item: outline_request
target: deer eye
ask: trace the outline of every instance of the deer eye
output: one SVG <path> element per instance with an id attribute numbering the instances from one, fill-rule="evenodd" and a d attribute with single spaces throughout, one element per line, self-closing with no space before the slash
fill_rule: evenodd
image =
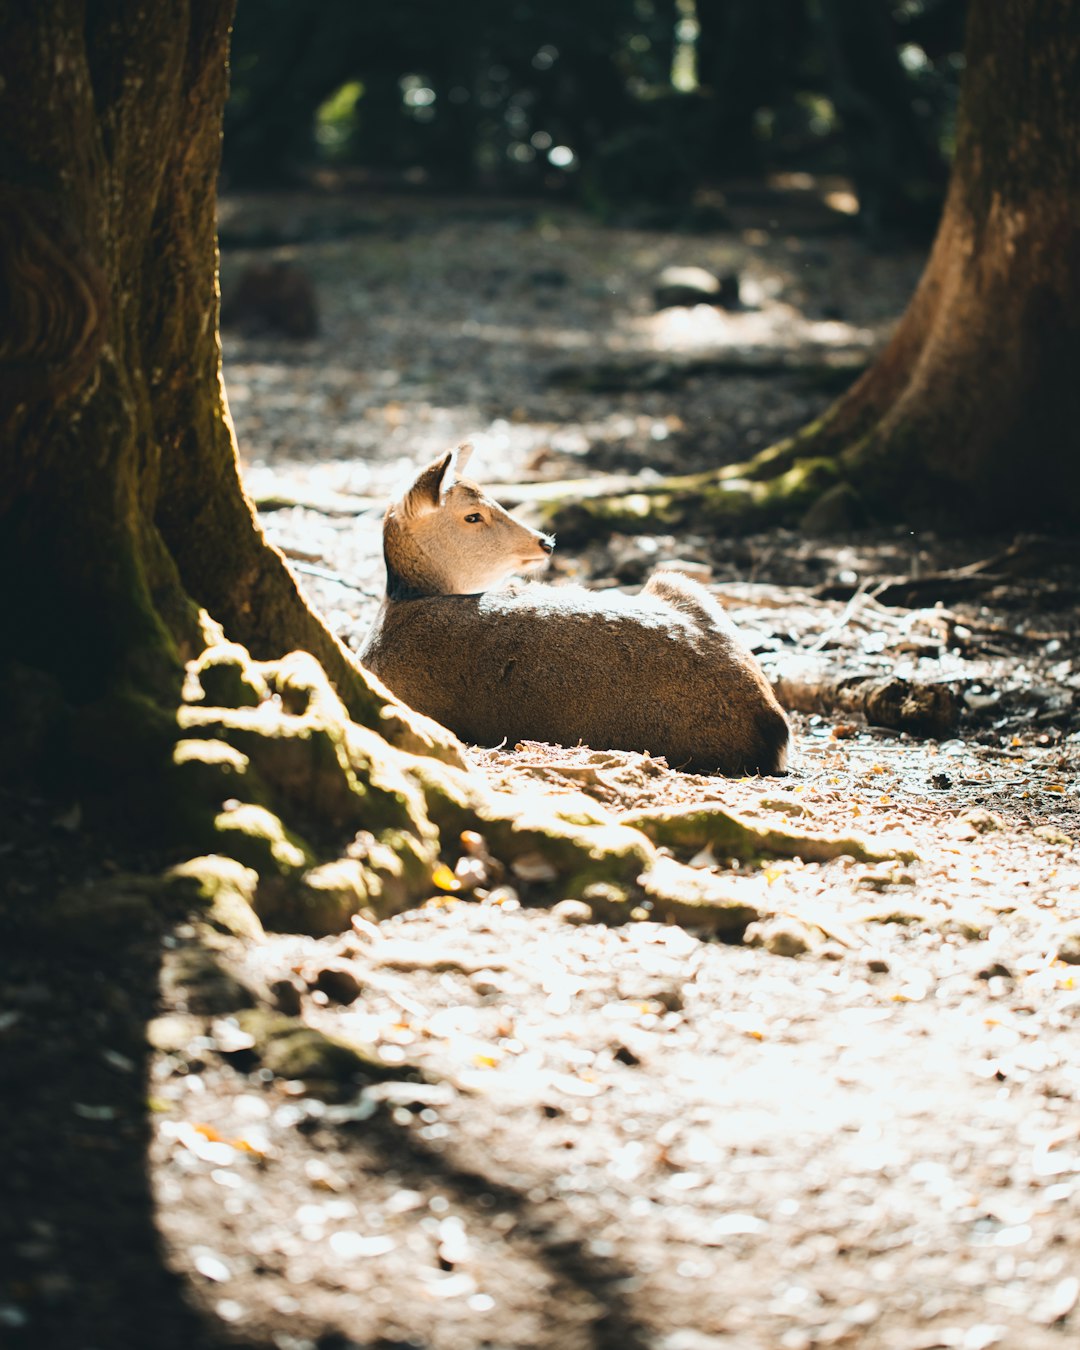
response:
<path id="1" fill-rule="evenodd" d="M 465 517 L 465 523 L 480 523 L 483 521 L 483 517 L 481 513 L 472 513 Z"/>

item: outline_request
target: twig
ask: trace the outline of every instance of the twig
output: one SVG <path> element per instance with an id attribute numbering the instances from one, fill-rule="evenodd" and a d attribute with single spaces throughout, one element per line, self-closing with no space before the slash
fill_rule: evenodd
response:
<path id="1" fill-rule="evenodd" d="M 369 598 L 378 599 L 382 598 L 380 594 L 363 587 L 339 574 L 324 568 L 301 562 L 296 560 L 285 550 L 286 556 L 289 560 L 290 566 L 294 571 L 349 588 Z"/>
<path id="2" fill-rule="evenodd" d="M 876 601 L 877 597 L 890 582 L 883 582 L 871 589 L 869 579 L 864 579 L 846 604 L 844 609 L 832 625 L 825 629 L 805 651 L 812 653 L 822 650 L 826 643 L 847 626 L 860 608 L 871 607 L 879 611 L 879 620 L 896 617 Z"/>

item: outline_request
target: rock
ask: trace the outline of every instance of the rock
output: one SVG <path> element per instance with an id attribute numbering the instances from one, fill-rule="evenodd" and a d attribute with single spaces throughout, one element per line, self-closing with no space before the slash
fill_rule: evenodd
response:
<path id="1" fill-rule="evenodd" d="M 515 876 L 526 882 L 542 883 L 555 880 L 559 872 L 548 859 L 536 850 L 522 854 L 513 860 L 510 865 Z"/>
<path id="2" fill-rule="evenodd" d="M 963 833 L 963 837 L 973 838 L 978 835 L 997 832 L 1005 830 L 1005 822 L 1003 817 L 998 814 L 981 807 L 973 807 L 962 813 L 957 822 Z"/>
<path id="3" fill-rule="evenodd" d="M 1072 922 L 1064 926 L 1059 939 L 1057 953 L 1059 960 L 1071 965 L 1080 965 L 1080 922 Z"/>
<path id="4" fill-rule="evenodd" d="M 278 1076 L 288 1079 L 319 1080 L 341 1083 L 359 1077 L 385 1079 L 391 1071 L 374 1057 L 369 1058 L 351 1045 L 334 1039 L 294 1018 L 260 1009 L 249 1009 L 237 1014 L 238 1026 L 254 1038 L 253 1050 L 265 1067 Z M 405 1077 L 398 1065 L 393 1072 L 396 1077 Z"/>
<path id="5" fill-rule="evenodd" d="M 152 1019 L 147 1025 L 146 1036 L 148 1044 L 160 1053 L 182 1053 L 192 1041 L 205 1033 L 204 1021 L 200 1018 L 191 1015 L 167 1014 Z"/>
<path id="6" fill-rule="evenodd" d="M 334 961 L 324 966 L 315 973 L 313 979 L 309 981 L 310 986 L 324 993 L 330 1001 L 343 1005 L 351 1004 L 359 997 L 362 987 L 360 981 L 350 967 L 343 961 Z"/>
<path id="7" fill-rule="evenodd" d="M 273 1003 L 277 1010 L 288 1016 L 296 1016 L 301 1012 L 303 987 L 295 978 L 290 976 L 280 978 L 270 983 L 269 990 Z"/>
<path id="8" fill-rule="evenodd" d="M 681 1011 L 684 1007 L 684 1001 L 681 989 L 673 983 L 641 983 L 642 977 L 628 971 L 618 982 L 619 997 L 625 1001 L 647 1004 L 654 1003 L 667 1012 Z"/>
<path id="9" fill-rule="evenodd" d="M 596 882 L 584 887 L 581 894 L 581 900 L 589 907 L 594 921 L 607 919 L 618 921 L 625 916 L 629 905 L 630 893 L 625 887 L 609 882 Z"/>
<path id="10" fill-rule="evenodd" d="M 692 266 L 669 266 L 661 272 L 654 288 L 654 300 L 656 309 L 704 304 L 736 309 L 740 302 L 739 278 L 735 272 L 726 273 L 721 277 L 703 268 Z"/>
<path id="11" fill-rule="evenodd" d="M 572 899 L 564 899 L 553 906 L 551 913 L 557 919 L 564 923 L 572 925 L 583 925 L 593 922 L 594 916 L 591 906 L 583 901 Z"/>
<path id="12" fill-rule="evenodd" d="M 995 961 L 979 969 L 977 973 L 977 978 L 986 981 L 993 979 L 1014 979 L 1014 973 L 1012 969 L 1000 962 Z"/>
<path id="13" fill-rule="evenodd" d="M 787 957 L 795 957 L 811 951 L 821 945 L 814 931 L 809 926 L 794 918 L 783 916 L 750 924 L 746 931 L 745 940 L 748 945 L 761 947 L 774 954 Z"/>
<path id="14" fill-rule="evenodd" d="M 506 973 L 486 968 L 473 973 L 470 979 L 470 984 L 475 993 L 482 998 L 490 998 L 504 994 L 510 987 L 512 983 L 511 977 Z"/>
<path id="15" fill-rule="evenodd" d="M 1074 838 L 1056 826 L 1047 824 L 1035 827 L 1032 832 L 1033 836 L 1045 842 L 1063 847 L 1072 847 L 1075 842 Z"/>
<path id="16" fill-rule="evenodd" d="M 222 303 L 221 326 L 236 328 L 248 335 L 275 333 L 296 339 L 313 338 L 319 330 L 319 317 L 315 288 L 309 273 L 295 264 L 277 261 L 250 265 L 242 274 Z"/>

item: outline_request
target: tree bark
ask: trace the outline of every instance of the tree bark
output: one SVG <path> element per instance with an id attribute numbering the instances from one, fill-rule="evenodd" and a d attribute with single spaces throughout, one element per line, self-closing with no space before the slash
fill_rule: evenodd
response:
<path id="1" fill-rule="evenodd" d="M 744 464 L 642 490 L 631 499 L 606 499 L 550 508 L 549 523 L 579 535 L 594 527 L 648 529 L 650 499 L 664 529 L 697 520 L 731 528 L 799 518 L 816 496 L 829 488 L 857 494 L 873 518 L 928 518 L 956 529 L 1026 524 L 1069 526 L 1080 524 L 1080 241 L 1080 12 L 1070 0 L 974 0 L 971 8 L 956 157 L 943 218 L 920 284 L 893 337 L 877 363 L 816 423 Z"/>
<path id="2" fill-rule="evenodd" d="M 61 0 L 41 6 L 9 0 L 4 9 L 3 98 L 0 102 L 0 288 L 8 320 L 0 351 L 0 564 L 8 580 L 0 593 L 0 630 L 6 634 L 0 679 L 9 701 L 0 751 L 6 782 L 42 776 L 128 797 L 143 775 L 154 782 L 176 739 L 176 712 L 186 665 L 205 645 L 199 608 L 207 609 L 258 658 L 277 657 L 301 647 L 321 661 L 349 711 L 408 747 L 457 758 L 451 736 L 392 704 L 306 604 L 280 554 L 267 544 L 240 483 L 235 443 L 220 375 L 215 203 L 232 0 L 178 0 L 150 7 L 127 0 Z"/>

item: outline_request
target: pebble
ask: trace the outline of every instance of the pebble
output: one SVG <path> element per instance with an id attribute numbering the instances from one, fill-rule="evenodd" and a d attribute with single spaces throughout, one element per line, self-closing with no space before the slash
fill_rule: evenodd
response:
<path id="1" fill-rule="evenodd" d="M 285 977 L 273 981 L 269 987 L 272 1000 L 275 1007 L 281 1012 L 289 1016 L 295 1016 L 300 1013 L 302 1004 L 302 987 L 296 980 L 290 977 Z"/>
<path id="2" fill-rule="evenodd" d="M 332 1002 L 343 1005 L 351 1004 L 359 997 L 362 986 L 354 972 L 343 962 L 333 962 L 319 969 L 310 983 L 312 987 L 324 994 Z"/>
<path id="3" fill-rule="evenodd" d="M 779 918 L 751 924 L 746 932 L 746 945 L 763 947 L 768 951 L 778 956 L 794 957 L 807 953 L 819 945 L 809 927 L 798 920 L 787 918 Z"/>
<path id="4" fill-rule="evenodd" d="M 594 918 L 592 907 L 583 901 L 572 899 L 564 899 L 553 906 L 551 912 L 554 918 L 566 924 L 573 925 L 582 925 L 592 923 Z"/>
<path id="5" fill-rule="evenodd" d="M 1070 965 L 1080 965 L 1080 923 L 1074 922 L 1063 926 L 1059 938 L 1057 952 L 1058 959 Z"/>

